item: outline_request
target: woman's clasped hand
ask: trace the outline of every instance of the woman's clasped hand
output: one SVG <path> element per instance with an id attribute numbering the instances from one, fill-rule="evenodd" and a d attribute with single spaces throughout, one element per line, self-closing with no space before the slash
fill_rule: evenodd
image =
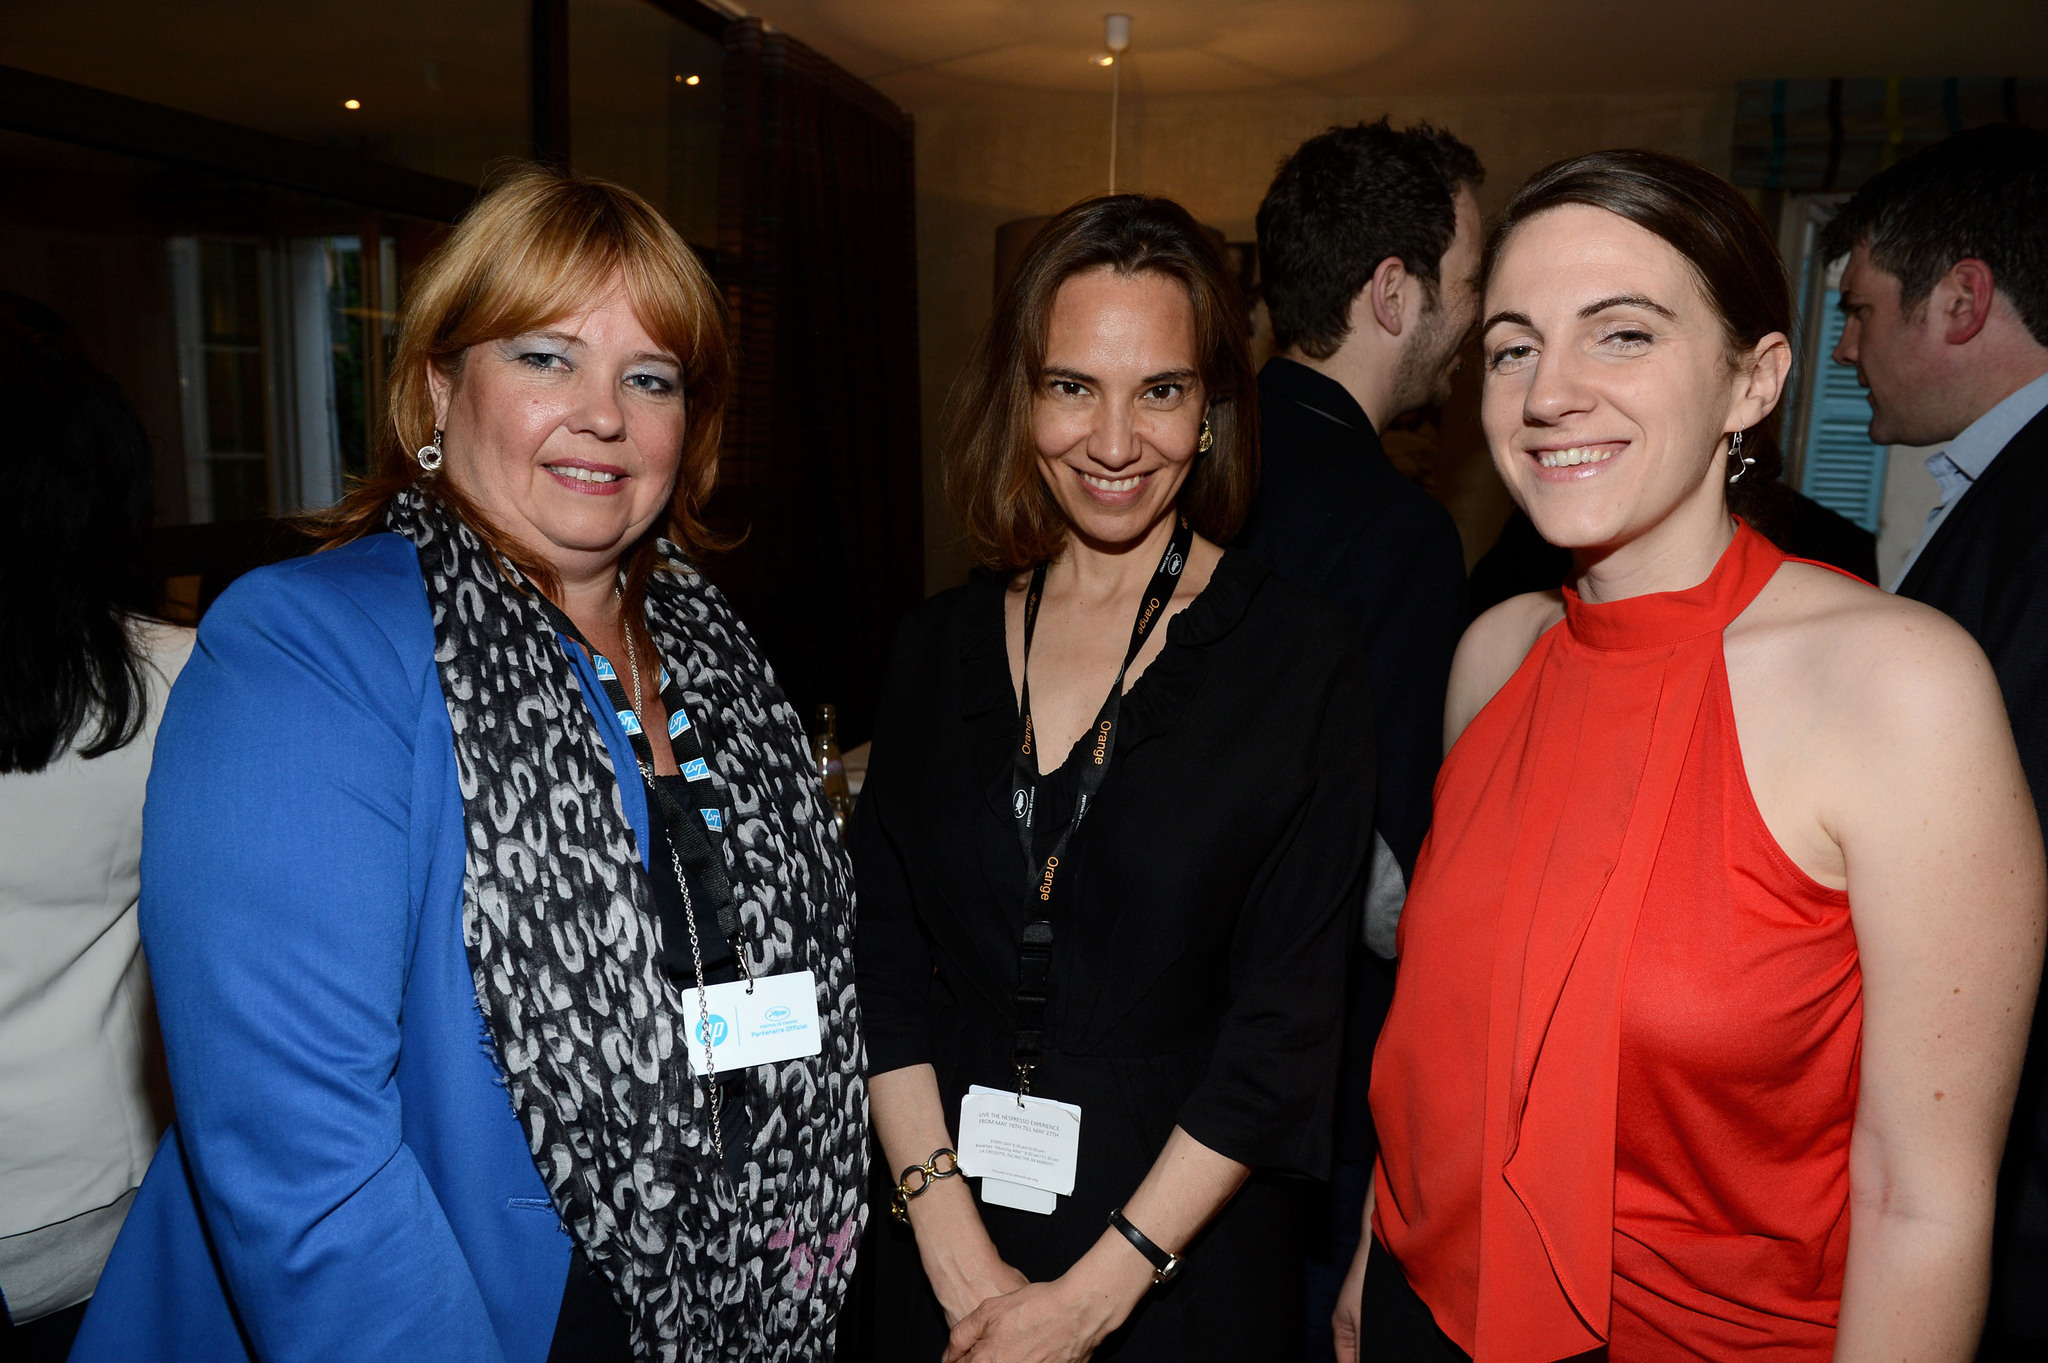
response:
<path id="1" fill-rule="evenodd" d="M 943 1363 L 1082 1363 L 1124 1319 L 1137 1299 L 1151 1284 L 1151 1268 L 1141 1265 L 1124 1273 L 1125 1281 L 1099 1286 L 1076 1281 L 1072 1272 L 1053 1282 L 1026 1284 L 1004 1295 L 988 1298 L 952 1328 Z"/>

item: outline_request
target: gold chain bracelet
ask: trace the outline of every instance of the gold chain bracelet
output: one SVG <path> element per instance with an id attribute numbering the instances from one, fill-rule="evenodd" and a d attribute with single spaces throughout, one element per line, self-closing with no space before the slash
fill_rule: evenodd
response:
<path id="1" fill-rule="evenodd" d="M 925 1162 L 905 1169 L 892 1199 L 891 1214 L 898 1222 L 907 1222 L 907 1205 L 909 1200 L 923 1195 L 936 1180 L 957 1176 L 960 1172 L 956 1153 L 951 1148 L 941 1148 L 933 1153 Z M 937 1167 L 942 1157 L 946 1162 L 946 1168 Z"/>

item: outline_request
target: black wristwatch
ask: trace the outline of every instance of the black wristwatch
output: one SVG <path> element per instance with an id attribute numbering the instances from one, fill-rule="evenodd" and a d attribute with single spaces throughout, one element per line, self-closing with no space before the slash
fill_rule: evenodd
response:
<path id="1" fill-rule="evenodd" d="M 1108 1218 L 1109 1224 L 1126 1238 L 1154 1267 L 1154 1286 L 1162 1285 L 1173 1280 L 1181 1269 L 1182 1261 L 1179 1257 L 1164 1250 L 1141 1232 L 1123 1215 L 1122 1208 L 1111 1210 Z"/>

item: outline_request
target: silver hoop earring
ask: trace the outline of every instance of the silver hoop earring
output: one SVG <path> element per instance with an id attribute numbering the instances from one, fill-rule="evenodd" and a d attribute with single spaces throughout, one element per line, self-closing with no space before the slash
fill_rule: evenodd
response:
<path id="1" fill-rule="evenodd" d="M 436 472 L 442 467 L 444 460 L 444 452 L 442 448 L 445 433 L 439 428 L 435 428 L 432 442 L 418 449 L 416 453 L 416 461 L 423 472 L 430 475 Z"/>
<path id="2" fill-rule="evenodd" d="M 1740 480 L 1743 476 L 1756 461 L 1753 457 L 1743 455 L 1744 431 L 1736 431 L 1731 435 L 1729 454 L 1731 462 L 1739 459 L 1740 465 L 1728 479 L 1730 485 Z"/>

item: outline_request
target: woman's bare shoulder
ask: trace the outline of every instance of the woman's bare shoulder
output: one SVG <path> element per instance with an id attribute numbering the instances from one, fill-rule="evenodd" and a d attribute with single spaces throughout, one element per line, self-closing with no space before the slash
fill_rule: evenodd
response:
<path id="1" fill-rule="evenodd" d="M 1787 562 L 1759 598 L 1728 633 L 1730 653 L 1752 650 L 1792 689 L 1810 689 L 1838 718 L 1882 729 L 1945 709 L 2000 705 L 1995 679 L 1977 642 L 1949 617 L 1926 605 L 1887 593 L 1852 577 L 1813 564 Z"/>
<path id="2" fill-rule="evenodd" d="M 1538 639 L 1565 617 L 1561 591 L 1526 593 L 1501 602 L 1480 615 L 1464 633 L 1454 657 L 1445 714 L 1445 751 L 1519 668 Z"/>

